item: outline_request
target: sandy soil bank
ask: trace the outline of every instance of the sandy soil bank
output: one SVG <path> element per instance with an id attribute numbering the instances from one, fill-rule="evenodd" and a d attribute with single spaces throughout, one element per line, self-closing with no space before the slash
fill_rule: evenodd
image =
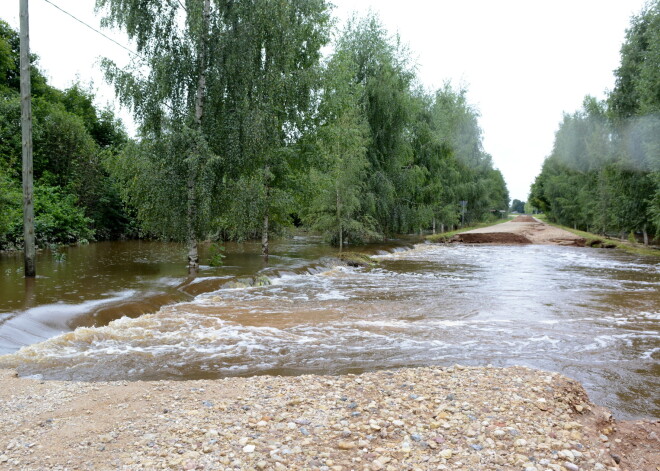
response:
<path id="1" fill-rule="evenodd" d="M 660 426 L 656 420 L 616 424 L 607 412 L 591 404 L 581 386 L 561 375 L 523 368 L 430 367 L 366 373 L 362 375 L 230 378 L 222 380 L 189 381 L 76 383 L 17 378 L 12 370 L 0 370 L 0 469 L 126 469 L 283 470 L 290 469 L 331 470 L 551 470 L 555 471 L 602 470 L 657 471 L 660 460 Z"/>
<path id="2" fill-rule="evenodd" d="M 483 228 L 476 229 L 458 234 L 452 238 L 450 242 L 504 244 L 546 244 L 580 246 L 584 245 L 585 239 L 559 228 L 549 225 L 529 216 L 519 216 L 511 221 Z"/>

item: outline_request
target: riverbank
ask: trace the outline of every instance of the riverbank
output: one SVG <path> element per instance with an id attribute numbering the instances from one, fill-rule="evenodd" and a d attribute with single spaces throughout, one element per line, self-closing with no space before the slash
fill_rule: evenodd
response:
<path id="1" fill-rule="evenodd" d="M 590 247 L 599 248 L 614 248 L 638 255 L 653 256 L 660 257 L 660 249 L 652 246 L 644 246 L 643 244 L 620 240 L 611 238 L 596 234 L 578 230 L 552 223 L 543 220 L 543 222 L 549 225 L 566 231 L 572 233 L 577 236 L 585 239 L 585 245 Z"/>
<path id="2" fill-rule="evenodd" d="M 591 404 L 581 385 L 560 375 L 521 367 L 504 368 L 432 367 L 379 371 L 359 375 L 227 378 L 222 380 L 138 382 L 64 382 L 17 378 L 12 370 L 0 370 L 0 469 L 206 469 L 402 470 L 406 469 L 567 471 L 582 470 L 657 471 L 659 422 L 615 423 L 608 412 Z"/>

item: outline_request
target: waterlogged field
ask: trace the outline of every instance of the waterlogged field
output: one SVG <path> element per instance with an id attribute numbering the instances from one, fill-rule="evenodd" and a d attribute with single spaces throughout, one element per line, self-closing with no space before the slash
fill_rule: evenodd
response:
<path id="1" fill-rule="evenodd" d="M 193 378 L 211 378 L 236 375 L 327 373 L 332 374 L 408 366 L 465 364 L 502 366 L 523 365 L 560 372 L 582 381 L 595 402 L 611 407 L 619 417 L 660 416 L 660 262 L 614 251 L 554 246 L 513 246 L 419 245 L 412 250 L 380 249 L 380 265 L 372 269 L 336 266 L 321 257 L 328 250 L 306 239 L 281 246 L 282 255 L 274 257 L 268 267 L 261 266 L 257 254 L 245 249 L 241 256 L 245 264 L 205 270 L 201 278 L 186 282 L 184 276 L 169 276 L 187 297 L 174 300 L 149 314 L 121 316 L 123 302 L 106 298 L 114 320 L 100 320 L 93 309 L 85 314 L 73 314 L 67 325 L 74 329 L 0 358 L 0 366 L 17 368 L 21 375 L 73 380 Z M 0 327 L 0 339 L 7 353 L 11 353 L 12 335 L 48 318 L 50 306 L 15 311 Z M 249 271 L 267 275 L 271 285 L 250 287 L 235 280 Z M 43 309 L 36 322 L 34 309 Z M 124 287 L 135 290 L 135 282 Z"/>

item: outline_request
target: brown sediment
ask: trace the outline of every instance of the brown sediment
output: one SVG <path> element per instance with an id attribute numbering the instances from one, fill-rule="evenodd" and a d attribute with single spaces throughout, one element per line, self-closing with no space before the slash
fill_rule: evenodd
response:
<path id="1" fill-rule="evenodd" d="M 656 471 L 660 468 L 660 420 L 644 419 L 617 423 L 610 441 L 611 445 L 610 450 L 615 461 L 618 457 L 623 469 L 632 471 L 636 470 L 647 471 L 645 470 Z"/>
<path id="2" fill-rule="evenodd" d="M 519 215 L 510 221 L 510 222 L 523 223 L 536 223 L 540 222 L 539 220 L 531 216 L 527 215 Z"/>
<path id="3" fill-rule="evenodd" d="M 607 411 L 592 404 L 580 384 L 561 375 L 522 367 L 501 368 L 456 366 L 413 368 L 365 373 L 360 375 L 228 378 L 222 380 L 94 383 L 50 381 L 17 378 L 11 370 L 0 370 L 0 469 L 161 469 L 368 470 L 440 469 L 449 470 L 511 470 L 530 469 L 557 470 L 656 471 L 658 421 L 645 421 L 643 426 L 615 422 Z"/>
<path id="4" fill-rule="evenodd" d="M 458 242 L 476 244 L 504 244 L 508 245 L 521 244 L 531 244 L 532 242 L 527 238 L 521 234 L 501 232 L 494 232 L 492 233 L 464 233 L 458 234 L 451 239 L 450 242 Z"/>

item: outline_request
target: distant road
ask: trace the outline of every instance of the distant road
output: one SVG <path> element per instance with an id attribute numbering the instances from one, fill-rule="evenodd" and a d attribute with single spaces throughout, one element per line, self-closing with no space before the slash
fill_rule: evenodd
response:
<path id="1" fill-rule="evenodd" d="M 487 227 L 472 230 L 457 234 L 452 238 L 451 242 L 498 244 L 542 244 L 551 245 L 584 246 L 585 239 L 562 229 L 547 224 L 535 218 L 525 215 L 520 215 L 511 221 Z"/>

